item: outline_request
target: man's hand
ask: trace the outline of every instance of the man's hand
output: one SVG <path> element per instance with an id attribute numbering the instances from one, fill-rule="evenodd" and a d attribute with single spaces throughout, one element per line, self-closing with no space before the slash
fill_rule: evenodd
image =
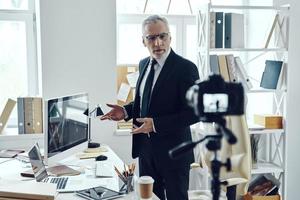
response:
<path id="1" fill-rule="evenodd" d="M 153 132 L 153 119 L 151 118 L 137 118 L 136 120 L 141 123 L 143 124 L 139 127 L 138 128 L 135 124 L 132 130 L 132 134 L 138 134 L 142 133 L 150 135 L 148 134 L 151 132 Z"/>
<path id="2" fill-rule="evenodd" d="M 123 109 L 124 108 L 118 105 L 112 104 L 107 104 L 108 108 L 109 107 L 113 109 L 107 113 L 100 118 L 100 120 L 110 120 L 119 121 L 124 119 L 125 118 L 125 114 Z"/>

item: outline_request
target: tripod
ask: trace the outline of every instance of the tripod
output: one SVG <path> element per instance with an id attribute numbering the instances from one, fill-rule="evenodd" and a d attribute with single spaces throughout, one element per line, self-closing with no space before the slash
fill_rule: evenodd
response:
<path id="1" fill-rule="evenodd" d="M 192 141 L 183 143 L 168 152 L 172 158 L 175 158 L 194 148 L 198 144 L 206 140 L 209 140 L 206 144 L 206 148 L 210 151 L 212 151 L 214 156 L 211 162 L 211 171 L 212 175 L 211 186 L 211 191 L 213 196 L 213 200 L 219 200 L 221 184 L 227 185 L 227 182 L 220 182 L 220 173 L 221 167 L 226 167 L 227 171 L 231 171 L 231 162 L 229 158 L 224 163 L 218 159 L 218 152 L 221 148 L 221 144 L 223 136 L 224 136 L 229 144 L 234 144 L 238 141 L 230 130 L 226 128 L 226 120 L 222 117 L 215 117 L 207 122 L 215 122 L 217 126 L 216 131 L 217 134 L 213 135 L 207 135 L 203 138 L 199 140 L 194 142 Z"/>

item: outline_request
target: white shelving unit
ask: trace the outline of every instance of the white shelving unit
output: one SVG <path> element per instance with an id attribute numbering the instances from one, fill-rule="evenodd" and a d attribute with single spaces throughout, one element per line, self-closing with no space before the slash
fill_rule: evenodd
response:
<path id="1" fill-rule="evenodd" d="M 287 25 L 283 27 L 285 30 L 280 30 L 279 37 L 283 37 L 282 34 L 286 36 L 283 40 L 285 40 L 285 45 L 280 45 L 276 46 L 278 43 L 278 39 L 273 41 L 275 42 L 275 47 L 267 48 L 253 47 L 255 48 L 210 48 L 210 12 L 214 11 L 227 12 L 233 12 L 237 10 L 241 11 L 241 10 L 245 11 L 245 16 L 249 10 L 260 10 L 262 11 L 267 10 L 274 11 L 274 13 L 285 13 L 284 16 L 288 16 L 289 6 L 278 7 L 268 6 L 233 6 L 213 5 L 209 3 L 203 5 L 199 10 L 197 14 L 197 24 L 198 32 L 197 30 L 198 48 L 198 65 L 201 79 L 205 79 L 210 73 L 209 55 L 214 54 L 224 54 L 245 53 L 243 54 L 254 52 L 260 53 L 259 55 L 252 59 L 253 60 L 266 53 L 272 53 L 276 55 L 278 59 L 283 60 L 287 63 L 288 44 L 288 20 L 285 22 Z M 285 172 L 286 158 L 285 153 L 286 143 L 286 133 L 284 129 L 264 129 L 262 130 L 249 130 L 249 135 L 260 135 L 260 137 L 266 137 L 267 141 L 267 145 L 265 146 L 266 156 L 265 160 L 259 161 L 257 165 L 255 165 L 251 171 L 252 175 L 271 173 L 281 180 L 281 195 L 283 200 L 285 200 L 285 195 L 284 190 L 286 182 L 285 181 Z M 285 97 L 288 89 L 278 90 L 272 90 L 260 88 L 255 88 L 247 92 L 252 93 L 272 93 L 274 98 L 274 114 L 281 114 L 285 117 Z"/>

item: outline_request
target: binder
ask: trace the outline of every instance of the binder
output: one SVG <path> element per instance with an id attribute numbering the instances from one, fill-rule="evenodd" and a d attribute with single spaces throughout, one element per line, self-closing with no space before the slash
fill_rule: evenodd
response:
<path id="1" fill-rule="evenodd" d="M 277 87 L 278 80 L 280 75 L 283 63 L 282 61 L 266 60 L 265 65 L 265 67 L 260 84 L 260 88 L 261 87 L 268 89 L 276 89 Z"/>
<path id="2" fill-rule="evenodd" d="M 0 116 L 0 134 L 1 134 L 5 127 L 8 121 L 9 117 L 10 116 L 13 109 L 16 103 L 17 102 L 11 99 L 8 99 L 6 104 L 3 110 L 3 111 Z"/>
<path id="3" fill-rule="evenodd" d="M 225 13 L 225 27 L 224 34 L 225 40 L 224 42 L 225 48 L 244 48 L 244 16 L 243 14 L 231 13 Z"/>
<path id="4" fill-rule="evenodd" d="M 19 97 L 18 100 L 18 124 L 19 134 L 43 133 L 43 125 L 42 98 L 38 97 Z"/>
<path id="5" fill-rule="evenodd" d="M 216 23 L 215 30 L 215 48 L 223 48 L 223 12 L 216 12 L 215 19 L 215 25 Z"/>
<path id="6" fill-rule="evenodd" d="M 218 60 L 218 56 L 216 55 L 210 55 L 210 69 L 213 74 L 220 74 L 220 72 Z"/>
<path id="7" fill-rule="evenodd" d="M 24 124 L 25 126 L 24 122 L 25 124 L 24 116 L 24 98 L 18 97 L 17 100 L 18 117 L 18 130 L 19 134 L 24 134 L 25 132 L 25 127 Z"/>

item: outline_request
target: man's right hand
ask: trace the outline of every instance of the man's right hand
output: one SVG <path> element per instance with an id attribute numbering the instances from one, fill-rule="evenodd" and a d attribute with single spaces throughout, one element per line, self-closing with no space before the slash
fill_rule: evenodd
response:
<path id="1" fill-rule="evenodd" d="M 108 107 L 112 108 L 111 111 L 110 111 L 101 117 L 100 120 L 110 120 L 119 121 L 124 119 L 125 118 L 125 114 L 123 109 L 124 108 L 118 105 L 112 104 L 107 104 Z"/>

